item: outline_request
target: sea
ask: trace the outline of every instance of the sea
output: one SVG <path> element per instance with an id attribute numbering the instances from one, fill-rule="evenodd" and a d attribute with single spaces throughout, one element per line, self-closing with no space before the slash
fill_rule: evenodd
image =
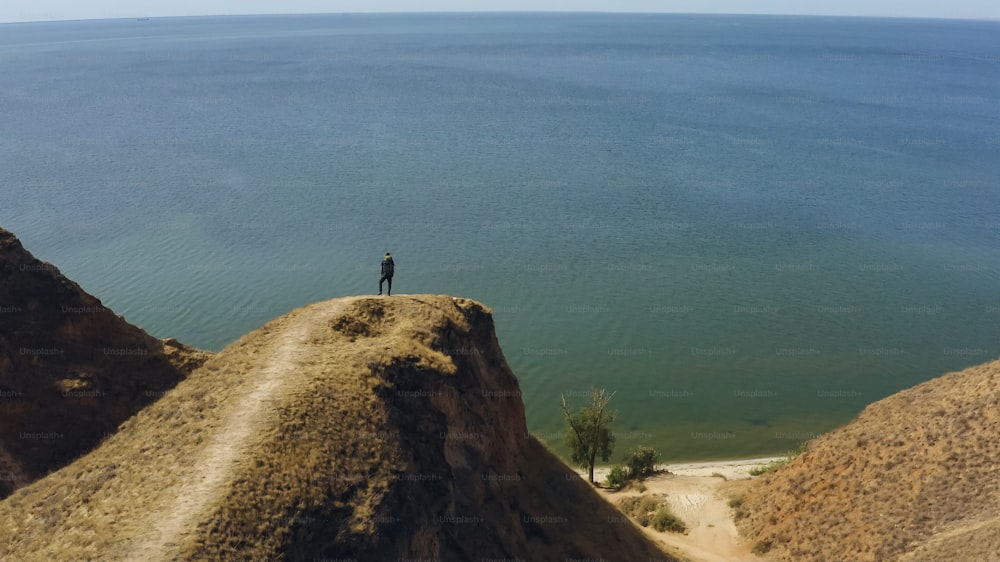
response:
<path id="1" fill-rule="evenodd" d="M 640 445 L 658 448 L 665 460 L 705 460 L 779 454 L 849 421 L 869 403 L 931 378 L 1000 357 L 1000 21 L 705 15 L 566 13 L 487 13 L 194 17 L 0 24 L 0 224 L 127 320 L 161 336 L 216 351 L 275 316 L 317 300 L 377 292 L 379 259 L 389 250 L 396 260 L 395 294 L 433 293 L 475 298 L 492 308 L 500 344 L 519 382 L 530 430 L 564 456 L 561 397 L 574 407 L 585 405 L 592 387 L 611 391 L 616 448 L 611 461 Z"/>

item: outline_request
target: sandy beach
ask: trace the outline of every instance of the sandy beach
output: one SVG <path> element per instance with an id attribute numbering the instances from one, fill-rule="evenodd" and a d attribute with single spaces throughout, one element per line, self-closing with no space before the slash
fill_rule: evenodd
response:
<path id="1" fill-rule="evenodd" d="M 750 479 L 749 471 L 785 457 L 778 456 L 747 459 L 724 460 L 718 461 L 706 461 L 666 464 L 657 465 L 657 470 L 664 470 L 678 476 L 705 476 L 710 477 L 714 474 L 721 474 L 728 480 Z M 610 466 L 595 467 L 595 481 L 603 482 L 610 470 Z M 577 469 L 578 474 L 586 479 L 586 470 Z"/>
<path id="2" fill-rule="evenodd" d="M 643 481 L 646 491 L 639 492 L 632 488 L 617 492 L 601 488 L 598 493 L 615 506 L 623 499 L 642 495 L 663 497 L 668 503 L 673 513 L 683 521 L 688 529 L 686 534 L 659 532 L 651 528 L 640 528 L 666 551 L 684 560 L 695 562 L 739 562 L 760 560 L 750 553 L 750 546 L 741 542 L 733 518 L 733 510 L 728 504 L 730 499 L 741 495 L 751 479 L 749 471 L 785 457 L 762 457 L 764 458 L 693 462 L 658 465 L 660 473 Z M 595 468 L 595 480 L 602 483 L 610 467 Z M 586 478 L 586 471 L 578 471 L 582 478 Z"/>

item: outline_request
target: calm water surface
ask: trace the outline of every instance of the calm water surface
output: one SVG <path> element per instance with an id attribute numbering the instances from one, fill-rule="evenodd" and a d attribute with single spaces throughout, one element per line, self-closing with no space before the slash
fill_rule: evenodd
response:
<path id="1" fill-rule="evenodd" d="M 581 402 L 591 383 L 617 391 L 619 451 L 649 443 L 674 460 L 779 453 L 851 419 L 865 404 L 926 379 L 1000 356 L 1000 23 L 835 18 L 581 15 L 417 15 L 191 18 L 0 25 L 0 223 L 127 319 L 155 333 L 215 351 L 274 316 L 315 300 L 376 291 L 378 259 L 388 249 L 397 260 L 397 293 L 446 293 L 475 298 L 494 308 L 499 339 L 522 386 L 530 429 L 558 447 L 560 394 Z"/>

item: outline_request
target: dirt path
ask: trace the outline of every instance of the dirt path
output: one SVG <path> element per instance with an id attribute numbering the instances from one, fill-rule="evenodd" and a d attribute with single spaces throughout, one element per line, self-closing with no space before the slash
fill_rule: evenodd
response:
<path id="1" fill-rule="evenodd" d="M 657 495 L 665 498 L 674 514 L 688 526 L 688 534 L 662 533 L 650 528 L 642 529 L 650 538 L 678 557 L 693 562 L 757 562 L 761 560 L 750 553 L 748 545 L 742 543 L 732 517 L 732 509 L 728 506 L 729 498 L 740 494 L 749 482 L 749 469 L 767 464 L 775 458 L 679 464 L 664 466 L 671 474 L 661 474 L 643 481 L 648 490 L 642 493 L 629 490 L 615 493 L 601 489 L 601 495 L 615 506 L 622 498 L 641 495 Z M 600 471 L 594 471 L 596 480 Z"/>
<path id="2" fill-rule="evenodd" d="M 688 534 L 658 533 L 659 539 L 683 553 L 688 559 L 698 562 L 737 562 L 755 560 L 748 548 L 739 541 L 739 535 L 732 518 L 732 510 L 728 506 L 729 495 L 723 491 L 726 481 L 719 477 L 691 476 L 678 476 L 647 484 L 650 491 L 656 493 L 666 493 L 671 509 L 688 527 Z"/>
<path id="3" fill-rule="evenodd" d="M 202 448 L 194 465 L 197 469 L 196 477 L 182 479 L 174 489 L 164 491 L 163 496 L 176 499 L 164 509 L 154 512 L 145 525 L 151 531 L 136 541 L 125 555 L 124 560 L 148 561 L 177 559 L 176 553 L 181 544 L 201 519 L 205 511 L 218 501 L 225 492 L 224 483 L 229 480 L 228 476 L 236 467 L 239 454 L 249 443 L 272 413 L 268 406 L 296 374 L 298 362 L 314 352 L 308 341 L 310 333 L 326 319 L 333 317 L 344 308 L 346 301 L 313 306 L 306 310 L 292 323 L 292 327 L 274 335 L 267 361 L 260 368 L 260 374 L 247 376 L 258 380 L 257 384 L 236 399 L 228 402 L 220 423 Z"/>

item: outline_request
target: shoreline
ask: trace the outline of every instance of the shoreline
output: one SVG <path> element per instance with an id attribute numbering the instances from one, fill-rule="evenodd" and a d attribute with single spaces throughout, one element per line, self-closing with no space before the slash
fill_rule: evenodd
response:
<path id="1" fill-rule="evenodd" d="M 677 476 L 702 476 L 709 477 L 720 475 L 729 480 L 751 479 L 749 471 L 755 468 L 763 466 L 775 461 L 784 460 L 788 456 L 772 456 L 724 460 L 699 461 L 672 463 L 661 463 L 656 465 L 657 471 L 665 471 Z M 603 482 L 610 471 L 611 465 L 595 466 L 594 473 L 595 482 Z M 586 480 L 588 471 L 574 466 L 576 473 Z"/>

